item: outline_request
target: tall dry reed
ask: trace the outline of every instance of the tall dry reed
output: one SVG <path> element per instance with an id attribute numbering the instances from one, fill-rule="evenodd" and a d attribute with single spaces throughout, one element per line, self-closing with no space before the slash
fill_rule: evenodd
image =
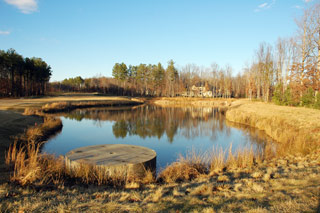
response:
<path id="1" fill-rule="evenodd" d="M 129 177 L 126 173 L 116 171 L 111 174 L 102 167 L 84 163 L 80 163 L 75 167 L 66 166 L 65 159 L 61 156 L 57 158 L 53 155 L 45 154 L 40 153 L 40 149 L 41 143 L 36 142 L 33 140 L 29 140 L 26 144 L 19 146 L 15 143 L 10 147 L 6 155 L 6 162 L 14 165 L 14 171 L 10 181 L 16 182 L 22 185 L 33 184 L 53 184 L 57 185 L 66 183 L 71 184 L 91 184 L 102 185 L 123 186 L 129 182 L 149 183 L 154 182 L 154 173 L 146 169 L 145 175 L 139 178 L 135 177 Z"/>
<path id="2" fill-rule="evenodd" d="M 199 176 L 207 173 L 208 167 L 208 161 L 207 154 L 205 153 L 198 152 L 193 149 L 191 151 L 186 154 L 186 156 L 179 155 L 179 157 L 176 162 L 175 162 L 168 166 L 159 174 L 158 179 L 158 180 L 163 181 L 168 183 L 177 182 L 188 180 L 199 177 Z"/>
<path id="3" fill-rule="evenodd" d="M 182 181 L 189 180 L 202 176 L 210 175 L 209 176 L 215 175 L 227 170 L 231 170 L 241 168 L 251 168 L 256 164 L 261 162 L 264 158 L 262 152 L 255 152 L 252 147 L 248 148 L 239 149 L 232 153 L 232 145 L 230 145 L 228 149 L 224 150 L 221 148 L 215 148 L 214 146 L 211 152 L 197 152 L 193 150 L 187 153 L 186 156 L 180 156 L 177 161 L 166 167 L 159 175 L 158 179 L 165 182 L 169 183 Z"/>

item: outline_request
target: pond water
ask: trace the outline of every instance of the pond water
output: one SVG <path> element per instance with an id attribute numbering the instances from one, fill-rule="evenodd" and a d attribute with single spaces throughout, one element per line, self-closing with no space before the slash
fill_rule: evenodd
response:
<path id="1" fill-rule="evenodd" d="M 216 108 L 202 108 L 182 107 L 178 108 L 162 107 L 151 105 L 145 105 L 141 106 L 116 108 L 102 108 L 80 109 L 57 115 L 61 117 L 63 124 L 63 128 L 61 132 L 47 142 L 42 149 L 43 152 L 59 155 L 64 155 L 73 149 L 85 146 L 105 144 L 127 144 L 143 146 L 155 150 L 157 154 L 157 169 L 163 168 L 177 159 L 180 154 L 185 155 L 192 150 L 200 152 L 211 151 L 213 147 L 217 148 L 228 149 L 232 143 L 232 151 L 243 148 L 252 148 L 256 150 L 263 148 L 266 141 L 270 139 L 261 131 L 248 127 L 235 124 L 225 120 L 225 113 Z"/>

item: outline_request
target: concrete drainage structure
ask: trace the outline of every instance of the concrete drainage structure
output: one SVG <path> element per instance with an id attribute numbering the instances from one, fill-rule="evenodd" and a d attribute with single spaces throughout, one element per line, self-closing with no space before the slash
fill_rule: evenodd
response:
<path id="1" fill-rule="evenodd" d="M 80 166 L 81 163 L 86 164 L 92 165 L 104 170 L 109 176 L 116 175 L 120 175 L 124 177 L 144 177 L 145 171 L 150 170 L 155 174 L 156 168 L 156 152 L 153 150 L 145 147 L 132 145 L 122 144 L 106 144 L 104 145 L 99 145 L 83 147 L 75 149 L 67 153 L 65 157 L 66 161 L 66 166 L 71 169 Z"/>

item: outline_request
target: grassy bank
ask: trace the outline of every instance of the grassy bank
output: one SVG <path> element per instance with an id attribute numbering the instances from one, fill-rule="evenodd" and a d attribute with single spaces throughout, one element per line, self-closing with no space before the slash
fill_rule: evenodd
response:
<path id="1" fill-rule="evenodd" d="M 38 146 L 34 142 L 39 137 L 31 138 L 32 135 L 37 135 L 36 130 L 30 130 L 29 142 L 25 148 L 21 149 L 15 145 L 10 149 L 7 156 L 7 163 L 11 165 L 15 172 L 11 179 L 12 183 L 0 185 L 0 211 L 61 211 L 136 212 L 221 212 L 247 211 L 252 212 L 311 212 L 320 211 L 320 177 L 319 126 L 319 112 L 311 109 L 284 107 L 264 103 L 243 101 L 224 102 L 224 106 L 230 108 L 227 112 L 227 120 L 253 126 L 265 131 L 269 135 L 280 143 L 275 155 L 268 145 L 265 153 L 255 153 L 251 150 L 240 150 L 235 153 L 218 149 L 203 153 L 190 152 L 187 156 L 182 156 L 174 163 L 170 165 L 161 172 L 156 179 L 148 171 L 143 179 L 113 176 L 109 177 L 94 166 L 84 165 L 72 172 L 66 167 L 62 158 L 39 154 Z M 52 104 L 41 108 L 46 109 L 68 109 L 70 105 L 58 105 Z M 174 99 L 173 103 L 177 102 L 191 101 L 184 99 Z M 210 105 L 215 106 L 215 102 Z"/>
<path id="2" fill-rule="evenodd" d="M 242 101 L 242 100 L 234 102 L 227 112 L 226 115 L 226 119 L 230 121 L 248 125 L 266 131 L 264 132 L 278 142 L 277 147 L 277 155 L 298 154 L 307 154 L 320 148 L 320 111 L 314 109 L 279 106 L 269 103 Z"/>
<path id="3" fill-rule="evenodd" d="M 293 156 L 289 156 L 263 163 L 258 166 L 245 170 L 237 169 L 230 171 L 222 171 L 218 174 L 208 177 L 199 177 L 192 180 L 180 183 L 156 184 L 146 184 L 136 189 L 122 189 L 105 186 L 83 185 L 44 185 L 40 186 L 34 185 L 23 187 L 13 184 L 5 184 L 0 186 L 0 212 L 24 212 L 35 211 L 42 212 L 46 211 L 61 212 L 165 212 L 261 212 L 315 212 L 319 211 L 320 191 L 319 185 L 320 175 L 320 153 L 298 158 Z"/>
<path id="4" fill-rule="evenodd" d="M 8 149 L 10 146 L 10 144 L 14 142 L 15 138 L 19 137 L 19 135 L 24 134 L 25 134 L 26 129 L 33 126 L 37 123 L 39 125 L 43 123 L 43 117 L 37 116 L 28 116 L 22 115 L 19 113 L 8 111 L 0 111 L 0 184 L 6 181 L 8 181 L 9 177 L 10 171 L 5 164 L 5 154 Z"/>
<path id="5" fill-rule="evenodd" d="M 102 106 L 136 105 L 142 103 L 142 101 L 134 98 L 118 97 L 107 97 L 84 94 L 75 95 L 71 94 L 72 95 L 67 95 L 55 97 L 29 98 L 17 99 L 0 99 L 0 109 L 3 110 L 24 111 L 24 115 L 41 115 L 39 116 L 23 116 L 16 113 L 3 111 L 1 115 L 2 127 L 0 133 L 1 144 L 0 142 L 0 151 L 2 152 L 0 161 L 1 175 L 0 181 L 2 182 L 8 180 L 8 175 L 9 171 L 5 165 L 5 152 L 14 141 L 16 141 L 16 146 L 19 147 L 23 144 L 27 144 L 31 141 L 37 145 L 48 139 L 48 137 L 60 130 L 61 130 L 62 126 L 60 119 L 52 117 L 48 113 L 71 110 L 76 108 L 80 108 Z M 24 131 L 23 129 L 30 125 L 34 126 Z M 24 133 L 21 135 L 17 135 L 19 131 Z M 28 147 L 27 145 L 24 150 Z M 28 154 L 24 156 L 29 156 Z"/>
<path id="6" fill-rule="evenodd" d="M 155 183 L 159 184 L 189 181 L 201 177 L 209 177 L 217 175 L 224 171 L 230 171 L 236 169 L 246 169 L 250 170 L 256 165 L 262 162 L 262 158 L 254 154 L 252 149 L 244 151 L 239 151 L 235 154 L 231 153 L 232 146 L 229 150 L 228 157 L 226 157 L 226 153 L 221 150 L 205 153 L 198 153 L 192 152 L 185 156 L 181 156 L 178 160 L 161 171 L 156 179 L 152 171 L 146 170 L 143 177 L 128 176 L 122 173 L 113 173 L 110 175 L 103 167 L 82 163 L 79 166 L 70 168 L 65 164 L 64 156 L 56 157 L 52 155 L 44 154 L 39 153 L 41 144 L 34 141 L 38 138 L 34 134 L 31 139 L 23 146 L 14 143 L 9 149 L 6 155 L 6 163 L 15 170 L 10 180 L 23 186 L 28 184 L 37 185 L 49 184 L 52 185 L 59 185 L 63 184 L 72 185 L 82 184 L 107 185 L 120 188 L 138 188 L 145 184 Z"/>
<path id="7" fill-rule="evenodd" d="M 103 107 L 127 106 L 133 106 L 142 104 L 143 102 L 138 101 L 126 100 L 102 100 L 98 101 L 75 101 L 59 102 L 49 103 L 44 105 L 40 107 L 29 107 L 25 109 L 24 114 L 29 115 L 35 114 L 52 113 L 71 111 L 72 110 L 82 108 Z"/>
<path id="8" fill-rule="evenodd" d="M 39 152 L 39 149 L 43 142 L 58 131 L 62 130 L 62 124 L 61 119 L 47 116 L 43 118 L 43 123 L 37 124 L 29 128 L 22 134 L 15 137 L 13 144 L 9 145 L 5 154 L 5 161 L 1 165 L 4 169 L 1 170 L 0 174 L 2 178 L 1 182 L 5 182 L 9 180 L 10 176 L 12 177 L 16 175 L 17 168 L 21 167 L 23 165 L 31 169 L 30 165 L 32 165 L 32 157 L 31 153 L 32 147 L 28 146 L 29 142 L 32 141 L 34 142 L 34 145 L 37 144 L 37 152 Z M 7 166 L 3 165 L 7 163 Z"/>
<path id="9" fill-rule="evenodd" d="M 184 107 L 188 106 L 195 107 L 208 107 L 225 108 L 229 107 L 234 100 L 235 102 L 235 99 L 231 99 L 211 98 L 191 98 L 183 97 L 171 98 L 167 98 L 163 97 L 165 98 L 156 98 L 151 100 L 150 102 L 163 107 Z"/>

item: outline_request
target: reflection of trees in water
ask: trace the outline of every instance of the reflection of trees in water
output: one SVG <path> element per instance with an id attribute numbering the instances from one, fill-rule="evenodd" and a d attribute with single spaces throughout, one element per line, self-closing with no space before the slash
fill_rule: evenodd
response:
<path id="1" fill-rule="evenodd" d="M 244 134 L 248 136 L 251 140 L 251 141 L 255 141 L 256 149 L 260 151 L 261 151 L 265 150 L 266 144 L 268 144 L 273 143 L 273 139 L 265 134 L 265 132 L 256 128 L 250 126 L 244 125 L 243 125 L 229 121 L 226 120 L 226 124 L 231 127 L 238 128 L 236 129 L 241 129 Z"/>
<path id="2" fill-rule="evenodd" d="M 198 108 L 188 107 L 172 108 L 160 107 L 153 105 L 146 105 L 142 106 L 129 108 L 128 107 L 120 108 L 103 108 L 81 109 L 75 110 L 66 114 L 61 114 L 67 118 L 79 121 L 83 119 L 90 119 L 95 121 L 100 126 L 102 121 L 115 121 L 112 128 L 114 136 L 124 138 L 128 135 L 137 135 L 143 138 L 150 137 L 156 137 L 160 139 L 166 133 L 169 142 L 173 142 L 174 136 L 178 133 L 187 138 L 192 139 L 199 136 L 207 136 L 214 140 L 220 132 L 225 132 L 225 134 L 229 135 L 231 130 L 229 126 L 226 125 L 224 112 L 216 108 Z M 255 132 L 246 130 L 249 128 L 244 128 L 250 138 L 251 137 L 256 141 L 264 141 L 264 135 L 258 134 Z M 243 127 L 232 125 L 234 127 L 243 129 Z"/>
<path id="3" fill-rule="evenodd" d="M 182 128 L 181 129 L 181 134 L 187 138 L 191 138 L 192 139 L 199 136 L 206 136 L 211 137 L 212 141 L 216 138 L 216 134 L 220 131 L 224 131 L 225 129 L 229 129 L 226 125 L 225 127 L 224 119 L 225 119 L 224 115 L 220 113 L 219 109 L 209 108 L 186 108 L 185 110 L 187 115 L 186 118 L 187 118 L 183 124 Z"/>
<path id="4" fill-rule="evenodd" d="M 112 130 L 113 128 L 113 133 L 118 139 L 118 137 L 125 138 L 127 135 L 128 128 L 127 123 L 123 120 L 117 122 L 113 125 Z"/>

